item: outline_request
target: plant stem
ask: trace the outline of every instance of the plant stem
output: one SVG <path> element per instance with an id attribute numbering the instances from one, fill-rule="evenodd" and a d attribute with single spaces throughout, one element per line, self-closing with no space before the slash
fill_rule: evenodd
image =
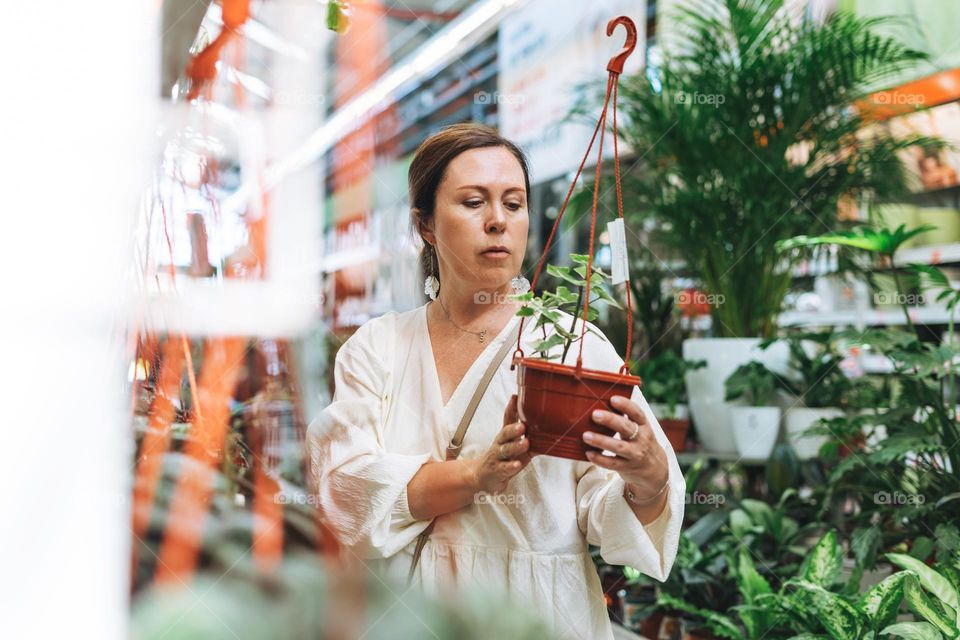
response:
<path id="1" fill-rule="evenodd" d="M 570 329 L 570 333 L 574 332 L 576 323 L 578 316 L 584 293 L 584 287 L 580 286 L 578 289 L 578 295 L 577 302 Z M 565 362 L 567 353 L 573 341 L 568 338 L 565 342 L 564 349 L 560 361 L 561 364 Z M 589 277 L 590 273 L 586 275 Z"/>
<path id="2" fill-rule="evenodd" d="M 916 336 L 918 341 L 921 340 L 919 332 L 910 317 L 909 311 L 906 302 L 907 297 L 906 292 L 903 291 L 901 280 L 896 266 L 894 262 L 893 253 L 887 254 L 889 258 L 896 289 L 898 294 L 903 296 L 900 302 L 900 306 L 904 314 L 907 324 Z"/>
<path id="3" fill-rule="evenodd" d="M 948 413 L 954 421 L 956 419 L 955 410 L 956 405 L 955 392 L 954 356 L 952 352 L 955 336 L 955 327 L 954 318 L 955 306 L 951 304 L 948 307 L 948 329 L 947 334 L 948 344 L 951 351 L 948 369 L 948 386 L 947 391 Z"/>

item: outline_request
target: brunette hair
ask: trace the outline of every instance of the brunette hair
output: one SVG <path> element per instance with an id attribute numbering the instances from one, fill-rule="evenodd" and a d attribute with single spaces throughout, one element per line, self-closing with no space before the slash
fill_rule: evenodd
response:
<path id="1" fill-rule="evenodd" d="M 471 149 L 489 147 L 504 147 L 517 159 L 523 171 L 527 198 L 530 198 L 530 179 L 527 159 L 524 153 L 515 143 L 500 135 L 492 128 L 476 123 L 460 123 L 445 127 L 427 137 L 416 150 L 408 171 L 408 185 L 413 231 L 420 236 L 424 246 L 420 253 L 420 265 L 424 275 L 432 274 L 439 279 L 439 266 L 435 248 L 423 239 L 420 228 L 432 222 L 435 212 L 436 194 L 450 162 L 461 153 Z"/>

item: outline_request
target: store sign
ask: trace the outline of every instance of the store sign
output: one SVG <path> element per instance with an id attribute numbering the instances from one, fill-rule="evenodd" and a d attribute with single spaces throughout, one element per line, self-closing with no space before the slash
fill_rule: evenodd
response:
<path id="1" fill-rule="evenodd" d="M 624 74 L 636 73 L 642 67 L 644 47 L 645 1 L 602 0 L 588 3 L 577 0 L 532 0 L 503 20 L 499 33 L 498 51 L 500 66 L 498 92 L 486 98 L 497 101 L 501 133 L 521 146 L 529 154 L 533 179 L 539 183 L 575 170 L 583 157 L 595 124 L 563 122 L 582 93 L 585 82 L 599 82 L 602 90 L 608 60 L 623 47 L 625 33 L 621 27 L 609 38 L 605 31 L 608 21 L 621 14 L 634 19 L 640 31 L 637 46 L 624 68 Z M 612 145 L 608 136 L 605 155 L 612 156 Z"/>

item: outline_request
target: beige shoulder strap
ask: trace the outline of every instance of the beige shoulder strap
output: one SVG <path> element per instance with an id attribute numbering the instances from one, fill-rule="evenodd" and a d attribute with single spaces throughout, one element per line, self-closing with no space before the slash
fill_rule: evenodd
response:
<path id="1" fill-rule="evenodd" d="M 448 444 L 446 452 L 446 460 L 454 460 L 459 456 L 467 429 L 471 422 L 477 407 L 493 376 L 508 353 L 514 347 L 521 324 L 517 322 L 515 327 L 506 338 L 485 371 L 461 419 L 452 441 Z M 410 569 L 408 574 L 407 583 L 411 582 L 423 548 L 434 526 L 434 519 L 423 532 L 418 536 Z"/>
<path id="2" fill-rule="evenodd" d="M 520 325 L 518 323 L 507 337 L 485 371 L 463 415 L 451 443 L 447 446 L 446 459 L 451 460 L 456 459 L 459 455 L 466 432 L 478 405 L 493 376 L 515 342 Z"/>

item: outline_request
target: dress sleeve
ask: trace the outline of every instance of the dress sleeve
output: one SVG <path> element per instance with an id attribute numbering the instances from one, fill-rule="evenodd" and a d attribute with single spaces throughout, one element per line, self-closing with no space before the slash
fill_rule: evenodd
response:
<path id="1" fill-rule="evenodd" d="M 658 443 L 665 451 L 669 467 L 668 498 L 663 511 L 656 520 L 644 526 L 640 523 L 624 495 L 625 483 L 618 473 L 587 462 L 578 462 L 576 494 L 578 526 L 590 545 L 600 546 L 600 555 L 608 564 L 630 566 L 659 581 L 665 581 L 672 568 L 677 552 L 685 502 L 685 482 L 673 449 L 639 388 L 635 386 L 630 399 L 640 406 Z M 617 372 L 623 362 L 610 342 L 599 338 L 584 344 L 584 366 Z M 587 346 L 591 346 L 589 361 L 587 355 Z"/>
<path id="2" fill-rule="evenodd" d="M 369 321 L 344 343 L 337 352 L 334 369 L 335 390 L 332 401 L 309 426 L 308 443 L 316 495 L 326 523 L 346 546 L 351 547 L 362 559 L 388 558 L 412 542 L 429 524 L 430 520 L 415 520 L 410 512 L 407 499 L 407 484 L 425 462 L 432 458 L 430 453 L 413 455 L 386 451 L 383 445 L 383 411 L 386 405 L 388 369 L 381 357 L 384 347 L 374 343 Z M 381 334 L 389 328 L 381 327 L 375 332 Z"/>

